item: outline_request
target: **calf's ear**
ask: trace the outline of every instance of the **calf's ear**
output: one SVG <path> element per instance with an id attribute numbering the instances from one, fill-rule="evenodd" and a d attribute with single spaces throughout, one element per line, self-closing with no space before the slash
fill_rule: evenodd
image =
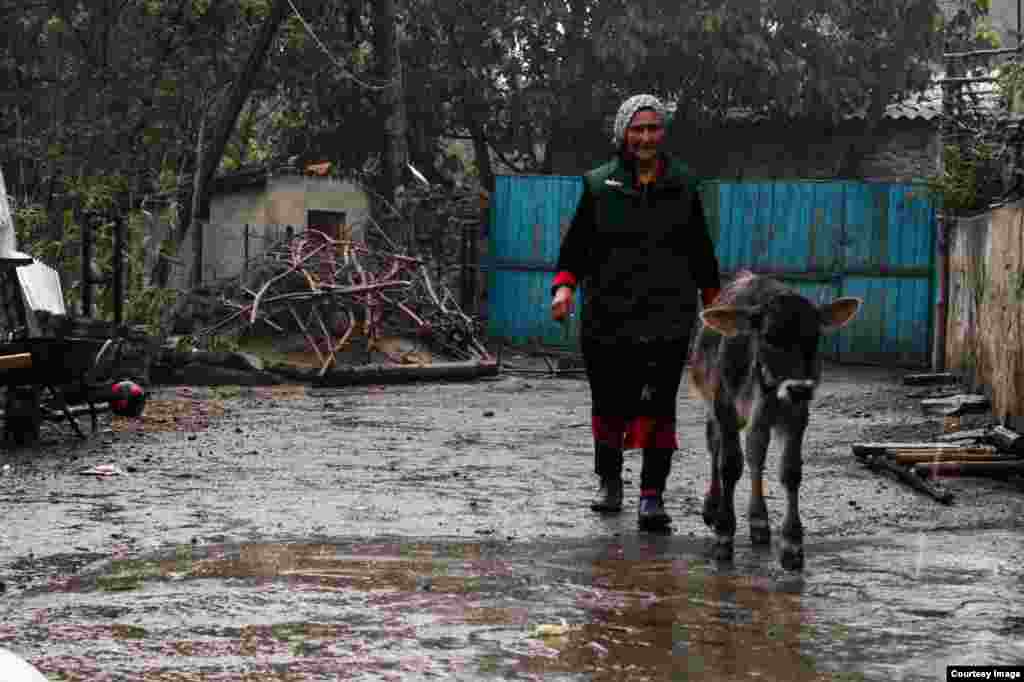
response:
<path id="1" fill-rule="evenodd" d="M 855 297 L 842 297 L 820 307 L 822 318 L 822 329 L 826 334 L 840 329 L 850 322 L 857 314 L 862 304 L 862 299 Z"/>
<path id="2" fill-rule="evenodd" d="M 761 318 L 760 312 L 753 308 L 729 306 L 717 306 L 702 310 L 700 314 L 703 324 L 728 337 L 736 336 L 737 334 L 750 333 L 754 331 L 760 326 Z"/>

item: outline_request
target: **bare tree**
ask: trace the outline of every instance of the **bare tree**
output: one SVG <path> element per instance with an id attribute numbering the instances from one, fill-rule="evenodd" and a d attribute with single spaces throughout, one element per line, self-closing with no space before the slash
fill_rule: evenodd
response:
<path id="1" fill-rule="evenodd" d="M 389 82 L 389 86 L 380 90 L 379 102 L 384 118 L 384 143 L 382 185 L 382 194 L 390 201 L 394 199 L 394 191 L 401 183 L 408 156 L 407 131 L 408 126 L 405 113 L 403 80 L 397 28 L 397 14 L 394 0 L 375 0 L 373 7 L 374 50 L 381 79 Z"/>
<path id="2" fill-rule="evenodd" d="M 212 122 L 212 133 L 208 143 L 205 139 L 206 124 L 202 125 L 197 147 L 197 167 L 190 210 L 182 210 L 175 240 L 180 247 L 190 230 L 194 230 L 193 240 L 195 245 L 194 258 L 193 283 L 199 285 L 202 277 L 202 220 L 208 218 L 208 198 L 211 182 L 242 110 L 247 102 L 254 83 L 262 68 L 271 44 L 290 8 L 289 0 L 277 0 L 263 24 L 245 63 L 228 85 Z"/>

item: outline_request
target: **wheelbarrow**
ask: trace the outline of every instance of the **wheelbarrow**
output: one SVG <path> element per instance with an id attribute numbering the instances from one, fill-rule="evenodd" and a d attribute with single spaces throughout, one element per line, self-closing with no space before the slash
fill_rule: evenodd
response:
<path id="1" fill-rule="evenodd" d="M 97 403 L 109 403 L 112 413 L 128 416 L 140 416 L 145 406 L 145 392 L 132 381 L 101 381 L 102 374 L 107 368 L 122 341 L 113 339 L 63 337 L 59 338 L 27 338 L 0 343 L 0 385 L 7 387 L 8 397 L 5 413 L 5 435 L 21 445 L 37 437 L 42 419 L 67 420 L 78 437 L 85 438 L 71 405 L 88 405 L 93 433 L 97 430 Z"/>

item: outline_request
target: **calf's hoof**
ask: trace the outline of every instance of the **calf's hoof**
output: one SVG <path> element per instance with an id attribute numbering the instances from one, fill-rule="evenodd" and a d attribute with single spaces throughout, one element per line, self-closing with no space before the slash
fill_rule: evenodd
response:
<path id="1" fill-rule="evenodd" d="M 780 564 L 784 569 L 792 571 L 801 571 L 804 566 L 804 552 L 802 546 L 794 545 L 788 543 L 783 545 L 780 554 Z"/>
<path id="2" fill-rule="evenodd" d="M 716 520 L 719 503 L 718 498 L 707 496 L 704 499 L 702 511 L 702 517 L 705 524 L 710 528 L 714 528 Z"/>
<path id="3" fill-rule="evenodd" d="M 761 547 L 770 545 L 771 539 L 771 529 L 770 524 L 766 521 L 752 521 L 750 524 L 750 537 L 752 545 Z"/>

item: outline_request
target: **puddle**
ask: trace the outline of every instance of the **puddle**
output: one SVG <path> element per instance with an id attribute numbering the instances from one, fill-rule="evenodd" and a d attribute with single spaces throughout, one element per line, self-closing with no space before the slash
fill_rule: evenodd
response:
<path id="1" fill-rule="evenodd" d="M 164 552 L 100 561 L 43 589 L 8 595 L 0 605 L 0 646 L 20 652 L 52 680 L 405 680 L 409 679 L 636 680 L 944 680 L 948 663 L 1010 663 L 1024 659 L 1020 594 L 1022 571 L 1007 560 L 1021 549 L 1017 536 L 995 533 L 988 545 L 973 538 L 971 556 L 956 553 L 957 535 L 929 536 L 924 550 L 909 537 L 890 543 L 845 541 L 808 546 L 816 560 L 803 576 L 779 570 L 770 552 L 738 551 L 737 564 L 721 568 L 706 560 L 704 542 L 677 536 L 642 536 L 557 543 L 342 541 L 185 545 Z"/>

